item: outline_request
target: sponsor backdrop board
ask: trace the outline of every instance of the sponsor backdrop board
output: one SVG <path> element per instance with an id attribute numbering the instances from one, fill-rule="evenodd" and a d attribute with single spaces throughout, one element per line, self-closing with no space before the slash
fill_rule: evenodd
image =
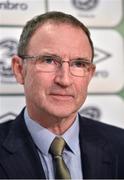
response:
<path id="1" fill-rule="evenodd" d="M 25 103 L 23 91 L 23 87 L 16 82 L 11 69 L 11 59 L 12 55 L 16 53 L 20 34 L 25 23 L 27 21 L 32 17 L 38 14 L 53 10 L 61 11 L 69 13 L 75 16 L 87 25 L 90 29 L 92 38 L 94 42 L 95 52 L 94 62 L 96 65 L 96 72 L 92 81 L 89 87 L 88 93 L 88 97 L 86 103 L 81 107 L 80 112 L 83 115 L 92 117 L 100 121 L 124 128 L 124 115 L 123 111 L 124 107 L 124 17 L 123 13 L 124 9 L 124 1 L 122 0 L 62 0 L 4 0 L 0 0 L 0 121 L 1 123 L 15 117 L 21 110 Z"/>

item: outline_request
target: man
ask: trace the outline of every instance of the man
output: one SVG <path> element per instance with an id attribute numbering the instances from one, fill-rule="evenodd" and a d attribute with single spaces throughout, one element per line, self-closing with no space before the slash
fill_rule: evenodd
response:
<path id="1" fill-rule="evenodd" d="M 93 46 L 88 29 L 79 21 L 77 19 L 70 15 L 59 12 L 50 12 L 38 16 L 29 21 L 25 26 L 19 41 L 18 52 L 19 53 L 12 58 L 12 66 L 17 82 L 24 85 L 24 91 L 26 99 L 26 106 L 16 120 L 3 123 L 0 127 L 0 178 L 25 178 L 55 179 L 59 178 L 61 179 L 106 178 L 124 178 L 124 157 L 123 153 L 124 149 L 124 133 L 122 129 L 114 127 L 83 117 L 78 114 L 78 111 L 86 99 L 88 85 L 93 76 L 95 69 L 93 62 L 94 51 Z M 57 155 L 55 151 L 60 151 Z"/>

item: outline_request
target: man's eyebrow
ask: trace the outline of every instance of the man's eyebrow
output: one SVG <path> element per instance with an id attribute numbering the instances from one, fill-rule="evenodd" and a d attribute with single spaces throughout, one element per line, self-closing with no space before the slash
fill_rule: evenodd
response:
<path id="1" fill-rule="evenodd" d="M 87 62 L 91 62 L 91 60 L 89 59 L 90 58 L 77 56 L 73 58 L 69 58 L 69 60 L 81 60 Z M 63 58 L 59 55 L 54 53 L 47 52 L 43 52 L 45 53 L 42 53 L 38 56 L 42 55 L 40 56 L 49 56 L 58 57 L 62 59 Z"/>
<path id="2" fill-rule="evenodd" d="M 76 58 L 72 58 L 72 60 L 80 60 L 88 62 L 90 62 L 90 59 L 86 57 L 74 57 Z"/>
<path id="3" fill-rule="evenodd" d="M 42 52 L 44 53 L 38 54 L 41 55 L 52 56 L 56 56 L 60 57 L 60 56 L 54 53 L 46 52 Z"/>

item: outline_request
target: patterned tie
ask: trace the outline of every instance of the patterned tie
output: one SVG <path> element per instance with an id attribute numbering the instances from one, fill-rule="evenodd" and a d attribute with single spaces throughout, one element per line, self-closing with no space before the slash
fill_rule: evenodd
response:
<path id="1" fill-rule="evenodd" d="M 71 177 L 68 169 L 63 159 L 62 154 L 63 150 L 65 146 L 65 142 L 63 138 L 56 137 L 53 141 L 50 147 L 50 152 L 52 155 L 54 164 L 55 174 L 55 178 L 58 179 L 71 179 Z"/>

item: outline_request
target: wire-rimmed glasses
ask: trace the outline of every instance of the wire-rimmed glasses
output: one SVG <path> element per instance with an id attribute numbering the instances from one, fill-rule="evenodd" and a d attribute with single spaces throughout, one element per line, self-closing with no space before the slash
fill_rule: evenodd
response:
<path id="1" fill-rule="evenodd" d="M 88 75 L 89 71 L 95 67 L 95 65 L 91 62 L 90 61 L 83 58 L 72 59 L 68 61 L 64 61 L 60 56 L 56 55 L 42 54 L 44 55 L 32 56 L 24 55 L 20 55 L 20 56 L 23 60 L 27 60 L 34 61 L 37 68 L 39 70 L 43 72 L 49 72 L 47 73 L 56 72 L 62 67 L 63 62 L 64 63 L 68 63 L 70 68 L 70 73 L 74 76 L 83 77 Z"/>

